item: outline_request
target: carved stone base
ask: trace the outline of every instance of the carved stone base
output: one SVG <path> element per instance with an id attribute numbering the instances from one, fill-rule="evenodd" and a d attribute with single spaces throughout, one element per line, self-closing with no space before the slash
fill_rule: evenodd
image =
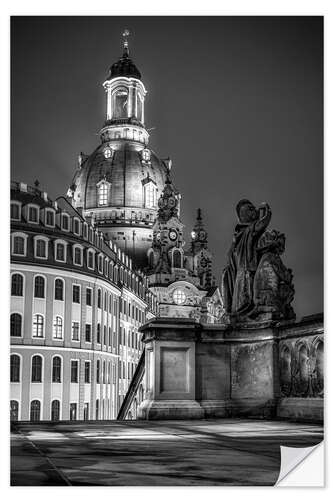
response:
<path id="1" fill-rule="evenodd" d="M 281 398 L 278 403 L 277 410 L 277 417 L 279 418 L 298 421 L 319 422 L 323 422 L 324 416 L 324 398 Z"/>
<path id="2" fill-rule="evenodd" d="M 270 419 L 276 417 L 276 408 L 277 402 L 275 399 L 261 398 L 243 398 L 239 399 L 234 399 L 229 401 L 229 413 L 230 417 L 238 418 L 249 417 L 255 418 Z"/>
<path id="3" fill-rule="evenodd" d="M 204 411 L 204 418 L 226 418 L 230 416 L 230 401 L 220 400 L 201 400 L 200 404 Z"/>
<path id="4" fill-rule="evenodd" d="M 137 418 L 140 420 L 162 420 L 195 419 L 201 419 L 205 417 L 204 413 L 204 409 L 200 406 L 198 402 L 191 400 L 153 400 L 155 401 L 146 400 L 141 403 L 138 409 L 138 414 Z"/>

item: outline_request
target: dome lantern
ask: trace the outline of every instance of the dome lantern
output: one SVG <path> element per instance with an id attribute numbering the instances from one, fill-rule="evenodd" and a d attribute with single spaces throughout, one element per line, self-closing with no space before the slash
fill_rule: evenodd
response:
<path id="1" fill-rule="evenodd" d="M 147 146 L 149 136 L 144 124 L 144 103 L 147 92 L 141 80 L 141 74 L 129 56 L 129 46 L 128 41 L 129 31 L 125 30 L 123 34 L 123 53 L 119 60 L 111 66 L 109 76 L 103 84 L 105 90 L 107 94 L 106 119 L 105 125 L 101 131 L 101 138 L 102 142 L 121 139 L 132 140 Z"/>

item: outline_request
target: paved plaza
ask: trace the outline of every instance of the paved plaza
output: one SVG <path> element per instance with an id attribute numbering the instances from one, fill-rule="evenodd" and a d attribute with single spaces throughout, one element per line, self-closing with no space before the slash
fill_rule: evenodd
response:
<path id="1" fill-rule="evenodd" d="M 11 432 L 11 486 L 189 486 L 273 485 L 279 476 L 280 458 L 280 446 L 308 447 L 319 443 L 323 437 L 323 428 L 319 425 L 278 421 L 245 420 L 238 419 L 179 421 L 128 421 L 96 422 L 20 424 Z"/>

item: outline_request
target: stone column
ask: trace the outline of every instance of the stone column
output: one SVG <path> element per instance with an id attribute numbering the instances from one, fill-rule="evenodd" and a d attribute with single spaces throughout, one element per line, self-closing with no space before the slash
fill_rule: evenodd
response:
<path id="1" fill-rule="evenodd" d="M 195 355 L 196 323 L 190 320 L 181 318 L 174 319 L 170 318 L 157 318 L 144 325 L 141 329 L 146 350 L 146 368 L 145 373 L 146 397 L 138 409 L 138 419 L 196 419 L 204 417 L 204 411 L 195 399 Z"/>

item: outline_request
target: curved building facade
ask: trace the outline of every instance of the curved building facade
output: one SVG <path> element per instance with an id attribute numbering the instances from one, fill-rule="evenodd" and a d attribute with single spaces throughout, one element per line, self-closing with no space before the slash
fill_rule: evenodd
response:
<path id="1" fill-rule="evenodd" d="M 147 287 L 147 278 L 140 272 L 134 271 L 131 259 L 113 243 L 106 240 L 102 232 L 86 221 L 70 206 L 66 210 L 50 200 L 46 193 L 22 183 L 11 183 L 11 309 L 10 324 L 11 346 L 10 374 L 11 388 L 11 420 L 72 420 L 111 419 L 115 418 L 142 351 L 142 345 L 138 328 L 148 319 L 154 316 L 156 309 L 156 299 Z M 135 400 L 131 415 L 135 418 L 136 408 L 140 402 Z M 143 398 L 143 391 L 139 391 L 138 398 Z"/>

